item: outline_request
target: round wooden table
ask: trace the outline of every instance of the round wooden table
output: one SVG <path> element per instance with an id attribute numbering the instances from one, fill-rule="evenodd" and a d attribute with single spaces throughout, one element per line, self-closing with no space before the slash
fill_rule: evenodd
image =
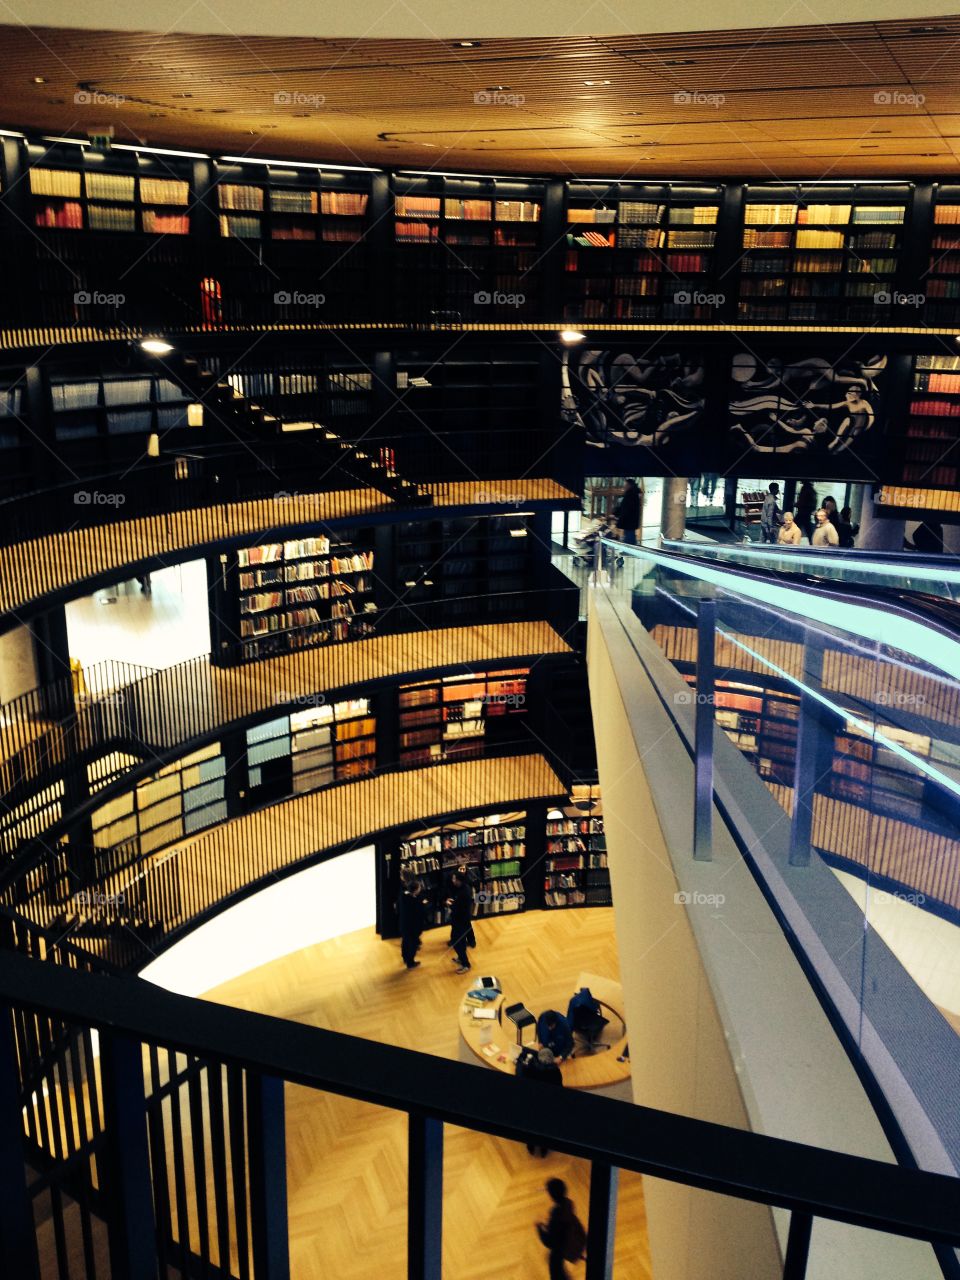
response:
<path id="1" fill-rule="evenodd" d="M 618 983 L 591 973 L 581 973 L 571 988 L 571 996 L 582 987 L 588 987 L 603 1008 L 609 1020 L 607 1031 L 620 1032 L 617 1039 L 600 1041 L 611 1045 L 609 1049 L 591 1053 L 578 1048 L 570 1059 L 560 1065 L 565 1087 L 591 1089 L 612 1085 L 630 1079 L 630 1060 L 620 1061 L 627 1047 L 626 1025 L 623 1015 L 622 986 Z M 502 992 L 482 1007 L 495 1012 L 495 1019 L 474 1018 L 474 1007 L 463 1002 L 466 992 L 475 989 L 470 983 L 461 999 L 459 1015 L 461 1033 L 465 1042 L 480 1061 L 493 1069 L 513 1075 L 518 1054 L 517 1028 L 503 1013 L 504 1008 L 517 1002 L 516 994 L 511 992 L 509 998 Z M 534 1016 L 540 1017 L 537 1008 L 524 1001 Z"/>

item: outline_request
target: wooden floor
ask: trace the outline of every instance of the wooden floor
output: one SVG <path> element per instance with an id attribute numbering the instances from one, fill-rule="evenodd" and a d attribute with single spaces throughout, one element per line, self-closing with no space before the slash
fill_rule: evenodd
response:
<path id="1" fill-rule="evenodd" d="M 288 1189 L 291 1229 L 291 1275 L 300 1280 L 400 1280 L 405 1274 L 406 1119 L 377 1108 L 291 1086 L 287 1090 Z M 276 960 L 210 992 L 206 999 L 455 1059 L 459 1057 L 458 1011 L 464 980 L 453 971 L 445 928 L 425 934 L 420 968 L 410 972 L 401 966 L 398 943 L 381 941 L 368 928 Z M 445 1152 L 444 1276 L 448 1280 L 547 1277 L 546 1257 L 532 1224 L 547 1215 L 548 1202 L 542 1186 L 547 1177 L 563 1177 L 582 1219 L 587 1211 L 588 1165 L 566 1156 L 530 1157 L 525 1146 L 448 1127 Z M 476 966 L 522 994 L 532 1008 L 565 1007 L 577 975 L 583 968 L 615 979 L 619 976 L 612 909 L 549 911 L 477 922 Z M 625 1173 L 621 1178 L 615 1268 L 615 1280 L 647 1280 L 651 1276 L 641 1178 Z M 580 1263 L 569 1270 L 579 1280 L 584 1270 Z"/>
<path id="2" fill-rule="evenodd" d="M 283 528 L 398 509 L 391 500 L 370 487 L 317 494 L 301 494 L 208 506 L 151 517 L 121 519 L 91 528 L 75 529 L 0 548 L 0 612 L 10 612 L 50 592 L 84 582 L 151 557 L 163 556 L 172 564 L 197 547 L 235 537 L 281 536 Z M 437 505 L 491 504 L 491 513 L 504 506 L 515 512 L 517 501 L 568 501 L 575 495 L 550 479 L 525 479 L 477 481 L 428 486 Z"/>

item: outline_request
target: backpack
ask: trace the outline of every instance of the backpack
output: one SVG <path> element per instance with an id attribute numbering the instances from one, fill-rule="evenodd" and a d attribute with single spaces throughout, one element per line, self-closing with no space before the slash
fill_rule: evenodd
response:
<path id="1" fill-rule="evenodd" d="M 584 1258 L 586 1251 L 587 1238 L 585 1228 L 572 1209 L 568 1220 L 565 1243 L 563 1249 L 564 1261 L 573 1262 L 579 1261 Z"/>

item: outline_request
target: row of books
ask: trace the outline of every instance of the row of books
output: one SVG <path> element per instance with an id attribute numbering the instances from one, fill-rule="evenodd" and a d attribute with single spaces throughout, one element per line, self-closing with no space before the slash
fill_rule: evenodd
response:
<path id="1" fill-rule="evenodd" d="M 911 414 L 919 416 L 948 417 L 960 417 L 960 401 L 936 400 L 929 400 L 920 398 L 911 400 L 910 410 Z"/>
<path id="2" fill-rule="evenodd" d="M 918 371 L 915 375 L 914 385 L 916 390 L 955 394 L 960 394 L 960 372 Z"/>

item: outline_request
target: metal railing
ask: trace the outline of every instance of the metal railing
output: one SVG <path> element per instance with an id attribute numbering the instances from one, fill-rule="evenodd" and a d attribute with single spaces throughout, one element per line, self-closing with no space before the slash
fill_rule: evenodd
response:
<path id="1" fill-rule="evenodd" d="M 441 1280 L 444 1213 L 443 1153 L 445 1126 L 452 1125 L 511 1141 L 534 1143 L 591 1162 L 586 1280 L 611 1280 L 619 1169 L 787 1211 L 792 1219 L 783 1264 L 783 1280 L 804 1280 L 814 1221 L 824 1219 L 934 1243 L 942 1249 L 960 1245 L 960 1181 L 569 1090 L 562 1108 L 539 1086 L 420 1053 L 170 994 L 136 980 L 72 971 L 7 951 L 0 961 L 0 1270 L 18 1280 L 40 1280 L 40 1257 L 34 1218 L 52 1217 L 54 1246 L 43 1273 L 54 1280 L 216 1276 L 221 1280 L 288 1280 L 291 1275 L 285 1130 L 285 1083 L 373 1104 L 408 1116 L 407 1187 L 384 1175 L 383 1191 L 392 1203 L 406 1205 L 406 1280 Z"/>
<path id="2" fill-rule="evenodd" d="M 604 597 L 622 621 L 639 662 L 694 763 L 694 856 L 711 858 L 711 826 L 716 806 L 771 904 L 849 1053 L 888 1119 L 892 1142 L 919 1162 L 960 1169 L 960 1135 L 952 1093 L 926 1065 L 937 1061 L 940 1073 L 960 1070 L 960 1042 L 939 1009 L 934 975 L 945 947 L 942 926 L 932 915 L 960 921 L 960 785 L 957 780 L 960 643 L 946 619 L 955 606 L 920 598 L 908 605 L 883 589 L 788 580 L 757 570 L 713 564 L 662 550 L 604 543 L 605 570 L 597 571 Z M 730 716 L 738 706 L 751 716 L 748 726 Z M 909 953 L 899 945 L 907 926 L 914 944 Z M 767 708 L 768 697 L 788 706 L 782 713 Z"/>
<path id="3" fill-rule="evenodd" d="M 412 672 L 428 672 L 450 666 L 450 628 L 513 624 L 511 661 L 542 654 L 544 621 L 567 643 L 577 623 L 578 589 L 553 567 L 549 567 L 544 588 L 414 602 L 401 596 L 362 620 L 376 629 L 368 638 L 298 650 L 239 666 L 245 643 L 240 639 L 218 653 L 216 665 L 209 653 L 159 670 L 108 661 L 26 693 L 0 707 L 0 798 L 9 809 L 28 795 L 52 784 L 67 765 L 84 770 L 89 762 L 112 751 L 126 751 L 152 764 L 237 722 L 296 707 L 303 699 L 356 685 L 366 685 Z M 469 665 L 485 664 L 482 632 L 470 638 L 478 656 Z M 83 794 L 87 788 L 82 782 L 74 794 Z M 124 773 L 139 766 L 128 761 Z"/>

